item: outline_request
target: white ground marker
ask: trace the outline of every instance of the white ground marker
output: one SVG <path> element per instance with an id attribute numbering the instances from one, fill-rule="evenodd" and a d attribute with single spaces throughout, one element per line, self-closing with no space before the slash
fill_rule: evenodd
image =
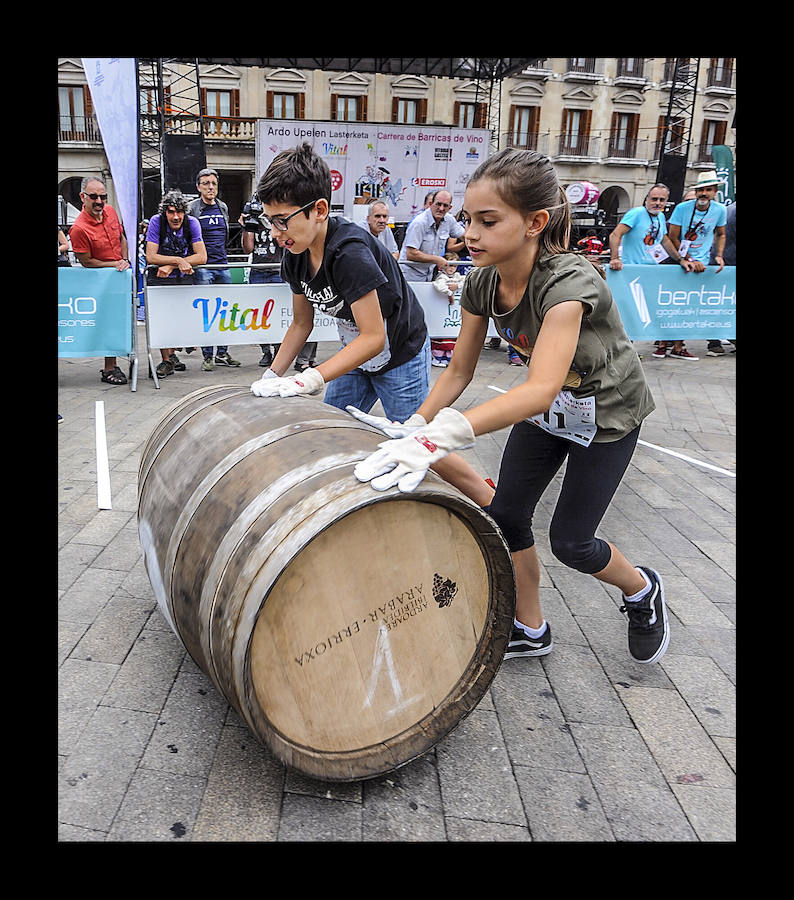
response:
<path id="1" fill-rule="evenodd" d="M 99 509 L 112 509 L 107 443 L 105 426 L 104 401 L 96 401 L 95 406 L 96 436 L 97 471 L 97 500 Z"/>

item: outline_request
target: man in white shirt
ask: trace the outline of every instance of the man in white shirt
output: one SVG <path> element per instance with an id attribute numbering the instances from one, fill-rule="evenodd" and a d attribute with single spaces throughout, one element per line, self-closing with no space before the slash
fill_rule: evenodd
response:
<path id="1" fill-rule="evenodd" d="M 465 229 L 449 212 L 452 202 L 451 194 L 444 189 L 437 191 L 429 208 L 416 216 L 408 226 L 398 260 L 403 268 L 406 279 L 416 281 L 432 281 L 435 266 L 444 269 L 448 264 L 444 257 L 447 250 L 447 243 L 450 237 L 461 238 Z"/>
<path id="2" fill-rule="evenodd" d="M 363 221 L 358 223 L 362 228 L 366 229 L 390 251 L 394 258 L 398 259 L 399 251 L 391 228 L 388 227 L 389 211 L 387 204 L 383 201 L 378 199 L 370 200 L 367 218 Z"/>

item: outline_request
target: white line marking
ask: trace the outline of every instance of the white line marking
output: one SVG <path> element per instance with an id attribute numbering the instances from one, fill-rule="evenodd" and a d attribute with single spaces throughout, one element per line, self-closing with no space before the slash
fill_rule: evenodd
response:
<path id="1" fill-rule="evenodd" d="M 730 471 L 708 463 L 703 462 L 672 450 L 649 443 L 639 439 L 637 444 L 654 449 L 660 452 L 665 453 L 693 464 L 703 467 L 734 478 L 736 477 L 736 473 Z M 500 393 L 507 393 L 507 391 L 493 385 L 488 385 L 489 388 Z"/>
<path id="2" fill-rule="evenodd" d="M 96 432 L 97 474 L 97 500 L 99 509 L 112 509 L 107 444 L 105 428 L 104 401 L 96 401 L 95 406 Z"/>

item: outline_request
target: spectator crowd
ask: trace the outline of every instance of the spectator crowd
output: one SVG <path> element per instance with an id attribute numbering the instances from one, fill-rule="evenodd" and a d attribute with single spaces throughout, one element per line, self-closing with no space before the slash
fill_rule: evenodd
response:
<path id="1" fill-rule="evenodd" d="M 571 246 L 590 260 L 620 271 L 623 265 L 677 264 L 687 272 L 702 272 L 706 266 L 735 265 L 736 203 L 725 205 L 714 199 L 720 182 L 715 172 L 705 172 L 666 217 L 671 191 L 661 182 L 650 187 L 642 205 L 627 210 L 609 236 L 607 247 L 592 230 Z M 156 214 L 141 223 L 136 264 L 140 305 L 144 303 L 144 271 L 146 285 L 227 284 L 233 281 L 229 261 L 231 211 L 221 197 L 220 175 L 214 168 L 204 168 L 196 174 L 197 197 L 190 199 L 177 189 L 164 192 Z M 452 213 L 452 193 L 444 189 L 427 193 L 422 210 L 407 224 L 401 246 L 397 243 L 386 200 L 373 198 L 358 226 L 378 241 L 396 262 L 406 282 L 431 282 L 450 307 L 457 303 L 472 260 L 464 242 L 463 210 Z M 58 265 L 69 266 L 69 249 L 77 263 L 88 268 L 112 266 L 121 271 L 132 266 L 127 238 L 116 211 L 109 205 L 106 185 L 99 176 L 86 176 L 81 183 L 82 210 L 71 227 L 58 226 Z M 242 227 L 241 249 L 248 257 L 245 279 L 249 284 L 282 283 L 284 252 L 255 192 L 235 221 Z M 201 347 L 203 371 L 241 366 L 225 345 Z M 154 372 L 162 378 L 187 369 L 177 352 L 193 353 L 197 347 L 158 348 L 161 359 Z M 698 361 L 683 340 L 655 342 L 653 357 Z M 446 368 L 454 351 L 455 339 L 431 339 L 431 364 Z M 105 357 L 100 380 L 115 386 L 128 383 L 115 357 Z M 294 368 L 299 373 L 316 366 L 317 343 L 306 341 L 295 359 Z M 712 357 L 736 350 L 736 341 L 709 340 L 705 352 Z M 261 344 L 260 366 L 268 369 L 278 353 L 280 344 Z M 525 364 L 515 347 L 507 343 L 507 364 Z M 487 349 L 501 349 L 501 338 L 493 337 L 484 342 Z"/>

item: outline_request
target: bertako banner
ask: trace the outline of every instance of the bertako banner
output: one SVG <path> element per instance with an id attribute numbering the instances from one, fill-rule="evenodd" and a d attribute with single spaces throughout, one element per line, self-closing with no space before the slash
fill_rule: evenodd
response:
<path id="1" fill-rule="evenodd" d="M 686 272 L 678 265 L 626 265 L 620 270 L 606 269 L 607 281 L 620 313 L 625 330 L 631 340 L 724 340 L 736 338 L 736 268 L 728 265 L 718 272 L 716 266 L 708 266 L 703 273 Z"/>

